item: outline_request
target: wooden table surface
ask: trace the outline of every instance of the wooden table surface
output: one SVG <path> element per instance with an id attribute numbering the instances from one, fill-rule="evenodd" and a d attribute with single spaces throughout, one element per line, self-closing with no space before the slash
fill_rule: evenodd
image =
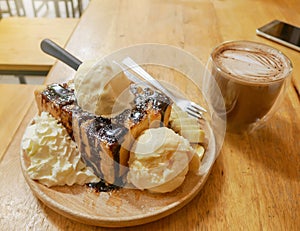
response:
<path id="1" fill-rule="evenodd" d="M 56 60 L 53 58 L 43 53 L 40 48 L 40 42 L 45 38 L 49 38 L 54 40 L 62 46 L 65 46 L 76 25 L 79 20 L 74 18 L 38 18 L 11 17 L 7 18 L 0 19 L 0 72 L 4 72 L 8 73 L 13 72 L 29 72 L 33 73 L 38 72 L 48 72 L 54 64 Z"/>
<path id="2" fill-rule="evenodd" d="M 1 126 L 0 135 L 0 160 L 1 160 L 6 150 L 15 134 L 15 133 L 23 119 L 28 110 L 29 106 L 33 103 L 34 95 L 32 94 L 34 90 L 37 86 L 31 85 L 20 85 L 0 84 L 0 122 Z"/>
<path id="3" fill-rule="evenodd" d="M 152 42 L 175 45 L 192 53 L 205 63 L 213 47 L 223 41 L 244 39 L 262 42 L 273 46 L 281 50 L 292 60 L 294 67 L 293 78 L 281 107 L 265 127 L 253 134 L 243 136 L 226 134 L 222 149 L 205 186 L 197 196 L 185 207 L 163 219 L 137 227 L 128 228 L 128 230 L 300 230 L 300 144 L 299 140 L 300 128 L 300 105 L 299 101 L 300 79 L 300 53 L 262 38 L 255 35 L 256 28 L 276 18 L 300 26 L 300 5 L 298 0 L 247 0 L 239 1 L 235 0 L 163 1 L 155 0 L 127 1 L 93 0 L 89 5 L 67 45 L 68 50 L 82 60 L 102 56 L 122 47 L 139 43 Z M 8 104 L 12 101 L 1 101 L 1 108 L 11 108 L 7 113 L 15 122 L 14 128 L 17 132 L 11 132 L 8 124 L 5 129 L 1 119 L 1 134 L 7 134 L 8 138 L 3 147 L 4 153 L 0 163 L 0 195 L 1 201 L 0 230 L 108 230 L 104 228 L 88 226 L 68 219 L 54 212 L 36 199 L 23 178 L 19 164 L 19 151 L 21 138 L 27 124 L 37 111 L 32 98 L 31 86 L 24 91 L 24 97 L 18 102 L 25 103 L 22 114 L 12 116 L 13 109 Z M 55 82 L 64 81 L 73 77 L 75 72 L 58 61 L 48 75 L 47 82 Z M 14 96 L 13 90 L 2 91 L 1 85 L 0 98 Z M 20 88 L 16 87 L 14 92 L 19 92 Z"/>

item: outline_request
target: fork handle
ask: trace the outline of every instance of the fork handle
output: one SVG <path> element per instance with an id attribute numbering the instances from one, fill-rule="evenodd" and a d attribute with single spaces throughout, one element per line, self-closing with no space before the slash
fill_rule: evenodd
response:
<path id="1" fill-rule="evenodd" d="M 135 63 L 130 57 L 126 57 L 123 61 L 124 64 L 129 67 L 138 74 L 144 79 L 159 90 L 167 96 L 173 101 L 175 102 L 176 101 L 174 95 L 165 88 L 155 79 L 147 72 L 142 68 Z"/>

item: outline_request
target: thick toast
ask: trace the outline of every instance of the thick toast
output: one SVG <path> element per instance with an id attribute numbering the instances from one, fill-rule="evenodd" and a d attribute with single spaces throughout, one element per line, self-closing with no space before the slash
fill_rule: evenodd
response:
<path id="1" fill-rule="evenodd" d="M 69 88 L 67 84 L 52 84 L 43 89 L 40 89 L 35 92 L 35 96 L 39 111 L 47 111 L 66 127 L 71 137 L 76 141 L 83 160 L 88 166 L 92 167 L 97 176 L 112 184 L 122 184 L 122 178 L 126 172 L 130 149 L 135 139 L 145 130 L 151 127 L 167 126 L 168 125 L 171 108 L 170 100 L 159 92 L 148 89 L 141 89 L 135 86 L 132 88 L 135 98 L 131 109 L 126 110 L 117 116 L 112 118 L 106 118 L 92 114 L 83 110 L 76 104 L 76 100 L 73 89 Z"/>
<path id="2" fill-rule="evenodd" d="M 43 111 L 47 111 L 55 118 L 66 128 L 69 134 L 73 139 L 72 118 L 72 111 L 74 107 L 78 107 L 76 104 L 76 98 L 75 100 L 74 90 L 69 87 L 66 83 L 60 84 L 54 83 L 41 88 L 35 90 L 35 98 L 39 113 Z"/>

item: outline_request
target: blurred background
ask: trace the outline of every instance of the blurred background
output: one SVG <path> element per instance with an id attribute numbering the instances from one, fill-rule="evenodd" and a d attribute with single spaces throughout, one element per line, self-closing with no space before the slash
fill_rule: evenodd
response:
<path id="1" fill-rule="evenodd" d="M 88 5 L 90 0 L 0 0 L 0 20 L 9 17 L 18 17 L 39 18 L 43 17 L 50 18 L 57 18 L 55 17 L 64 18 L 80 18 L 82 14 Z M 1 74 L 0 77 L 0 83 L 13 84 L 19 84 L 20 82 L 18 77 L 13 77 L 10 75 L 5 75 Z M 26 76 L 26 82 L 29 84 L 42 84 L 44 80 L 45 76 Z"/>

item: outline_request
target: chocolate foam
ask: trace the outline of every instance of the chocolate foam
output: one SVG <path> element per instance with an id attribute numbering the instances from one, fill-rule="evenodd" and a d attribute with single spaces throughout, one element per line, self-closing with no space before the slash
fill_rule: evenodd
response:
<path id="1" fill-rule="evenodd" d="M 214 62 L 221 70 L 234 77 L 242 81 L 257 82 L 264 82 L 275 81 L 283 78 L 288 75 L 291 70 L 291 65 L 288 59 L 280 52 L 268 46 L 260 44 L 255 44 L 244 42 L 244 44 L 240 44 L 236 45 L 232 43 L 225 44 L 217 49 L 213 55 Z"/>

